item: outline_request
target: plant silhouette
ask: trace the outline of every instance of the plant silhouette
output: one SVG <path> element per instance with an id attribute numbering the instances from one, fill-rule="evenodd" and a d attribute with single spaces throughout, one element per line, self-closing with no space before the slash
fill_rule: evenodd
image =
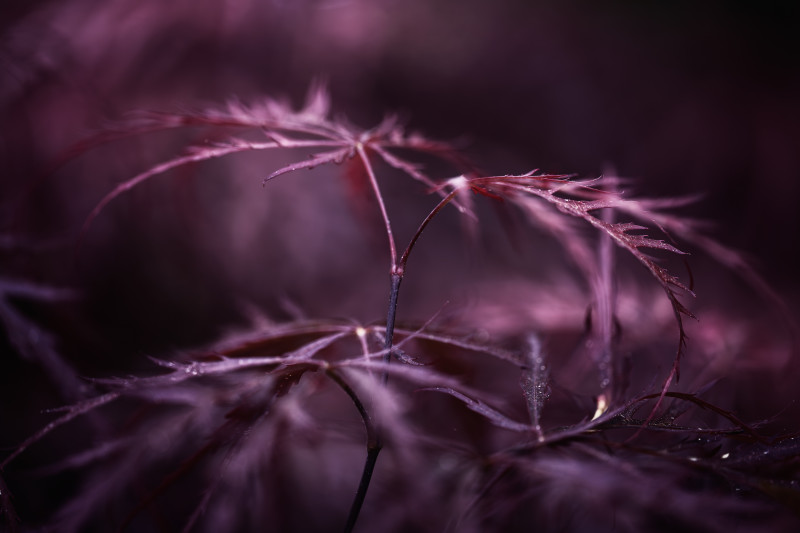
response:
<path id="1" fill-rule="evenodd" d="M 84 240 L 112 201 L 125 202 L 124 194 L 184 166 L 249 152 L 308 152 L 312 156 L 277 168 L 262 179 L 268 195 L 273 182 L 328 164 L 353 171 L 372 194 L 353 199 L 355 209 L 379 214 L 388 249 L 385 322 L 365 323 L 347 319 L 294 319 L 230 333 L 208 348 L 155 358 L 150 373 L 91 380 L 91 386 L 2 459 L 0 471 L 11 471 L 20 457 L 89 415 L 99 424 L 91 445 L 41 469 L 39 476 L 77 475 L 74 488 L 42 521 L 60 531 L 137 530 L 229 531 L 263 529 L 279 531 L 513 531 L 535 526 L 545 530 L 642 531 L 727 531 L 732 524 L 795 524 L 787 508 L 797 508 L 797 436 L 766 432 L 703 397 L 714 382 L 689 390 L 675 390 L 685 351 L 693 288 L 661 264 L 685 256 L 683 244 L 703 249 L 721 264 L 738 272 L 769 298 L 775 296 L 739 254 L 704 235 L 699 222 L 673 212 L 695 198 L 649 199 L 626 194 L 627 181 L 610 175 L 589 180 L 558 174 L 485 175 L 452 145 L 406 132 L 394 117 L 366 131 L 332 115 L 328 92 L 314 84 L 301 110 L 274 99 L 199 112 L 143 113 L 68 150 L 66 159 L 126 137 L 197 128 L 214 132 L 215 140 L 190 146 L 182 153 L 116 185 L 89 213 L 80 236 Z M 507 214 L 512 234 L 547 236 L 563 253 L 543 260 L 566 263 L 579 274 L 587 320 L 569 325 L 580 339 L 579 363 L 593 367 L 590 394 L 566 384 L 564 358 L 533 325 L 509 335 L 475 332 L 475 319 L 446 311 L 405 323 L 397 322 L 405 277 L 427 276 L 414 265 L 414 251 L 451 205 L 473 236 L 489 225 L 486 205 Z M 630 258 L 661 292 L 672 317 L 652 326 L 621 323 L 618 302 L 623 298 L 654 299 L 647 289 L 620 280 L 623 258 Z M 405 184 L 428 211 L 400 249 L 384 181 L 399 176 L 410 178 Z M 22 529 L 11 496 L 15 488 L 1 483 L 1 504 L 8 527 Z M 634 369 L 651 376 L 648 385 L 631 391 Z M 0 317 L 7 325 L 19 315 L 1 299 Z M 421 163 L 430 160 L 453 171 L 441 178 Z M 40 364 L 56 375 L 62 358 L 40 358 Z M 659 353 L 640 364 L 629 353 Z M 491 255 L 473 237 L 474 253 Z M 543 304 L 538 311 L 555 317 L 558 311 Z M 628 327 L 646 332 L 625 338 Z M 32 287 L 26 294 L 52 296 Z M 62 373 L 68 387 L 74 378 Z"/>

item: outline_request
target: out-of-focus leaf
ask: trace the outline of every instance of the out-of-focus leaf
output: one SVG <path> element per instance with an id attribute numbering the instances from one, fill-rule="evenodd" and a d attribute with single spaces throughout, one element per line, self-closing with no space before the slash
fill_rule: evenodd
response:
<path id="1" fill-rule="evenodd" d="M 425 389 L 430 391 L 441 392 L 452 396 L 464 403 L 466 407 L 483 416 L 493 424 L 502 428 L 517 432 L 529 432 L 536 429 L 527 424 L 520 423 L 504 415 L 495 409 L 478 400 L 471 398 L 460 392 L 450 388 L 440 387 Z"/>
<path id="2" fill-rule="evenodd" d="M 527 340 L 525 355 L 528 363 L 523 367 L 520 382 L 530 417 L 533 430 L 540 441 L 544 439 L 541 423 L 541 411 L 550 394 L 548 369 L 545 362 L 540 341 L 536 336 L 530 335 Z"/>

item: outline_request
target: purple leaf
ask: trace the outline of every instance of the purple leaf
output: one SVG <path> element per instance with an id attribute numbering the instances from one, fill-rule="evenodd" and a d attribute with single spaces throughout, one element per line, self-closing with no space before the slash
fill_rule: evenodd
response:
<path id="1" fill-rule="evenodd" d="M 525 351 L 526 364 L 523 368 L 520 382 L 526 402 L 533 429 L 539 440 L 543 442 L 544 438 L 541 426 L 541 411 L 550 394 L 549 381 L 549 373 L 544 358 L 540 341 L 535 335 L 529 335 L 527 341 L 527 347 Z"/>
<path id="2" fill-rule="evenodd" d="M 456 398 L 462 402 L 471 410 L 485 417 L 493 424 L 502 428 L 517 432 L 529 432 L 536 429 L 531 426 L 515 421 L 489 406 L 479 400 L 471 398 L 462 393 L 450 388 L 440 387 L 424 389 L 426 390 L 448 394 Z"/>

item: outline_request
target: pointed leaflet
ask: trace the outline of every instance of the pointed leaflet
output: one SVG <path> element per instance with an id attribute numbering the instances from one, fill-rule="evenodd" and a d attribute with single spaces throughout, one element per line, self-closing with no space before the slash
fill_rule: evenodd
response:
<path id="1" fill-rule="evenodd" d="M 77 417 L 116 399 L 121 395 L 116 392 L 112 392 L 79 403 L 63 409 L 61 409 L 65 414 L 54 420 L 38 431 L 17 447 L 13 453 L 0 462 L 0 470 L 2 470 L 20 454 L 26 450 L 31 445 L 37 442 L 56 428 L 68 422 Z"/>
<path id="2" fill-rule="evenodd" d="M 533 429 L 539 441 L 543 441 L 544 437 L 540 421 L 542 408 L 550 393 L 548 380 L 549 374 L 543 355 L 540 341 L 536 336 L 531 334 L 526 341 L 528 345 L 525 354 L 527 361 L 523 368 L 520 383 L 529 413 Z"/>
<path id="3" fill-rule="evenodd" d="M 327 163 L 341 164 L 346 159 L 352 158 L 354 154 L 351 148 L 347 147 L 342 149 L 312 155 L 310 159 L 305 161 L 294 163 L 281 168 L 273 172 L 268 177 L 264 178 L 262 183 L 264 184 L 281 175 L 303 169 L 312 169 L 317 166 Z"/>
<path id="4" fill-rule="evenodd" d="M 629 232 L 642 227 L 628 223 L 608 223 L 593 215 L 594 211 L 606 208 L 615 208 L 620 201 L 620 194 L 601 191 L 594 187 L 589 187 L 586 183 L 600 184 L 600 179 L 583 182 L 570 182 L 562 176 L 534 176 L 529 174 L 521 176 L 500 176 L 469 179 L 469 186 L 474 189 L 485 190 L 491 194 L 501 194 L 518 203 L 526 204 L 528 195 L 534 195 L 552 205 L 563 214 L 583 219 L 597 229 L 605 233 L 619 246 L 625 249 L 650 271 L 661 285 L 671 303 L 679 330 L 678 348 L 670 375 L 665 386 L 665 390 L 672 378 L 678 376 L 680 359 L 683 352 L 686 337 L 683 322 L 683 316 L 695 317 L 678 299 L 673 288 L 678 288 L 693 296 L 692 291 L 663 268 L 657 265 L 653 259 L 641 251 L 640 248 L 654 248 L 676 253 L 683 253 L 670 244 L 642 235 L 630 234 Z M 575 199 L 578 194 L 574 191 L 580 191 L 581 195 L 590 195 L 591 199 L 587 200 Z M 555 193 L 568 194 L 573 197 L 560 196 Z"/>
<path id="5" fill-rule="evenodd" d="M 84 223 L 83 234 L 99 214 L 111 201 L 145 181 L 153 177 L 184 165 L 221 157 L 231 154 L 256 149 L 279 148 L 280 144 L 273 142 L 256 145 L 249 143 L 235 143 L 222 146 L 210 147 L 197 147 L 190 149 L 188 154 L 168 160 L 149 169 L 119 184 L 110 192 L 104 196 L 91 212 Z"/>
<path id="6" fill-rule="evenodd" d="M 305 366 L 321 366 L 322 362 L 312 360 L 316 354 L 340 339 L 353 333 L 349 330 L 335 333 L 310 342 L 293 351 L 280 356 L 246 357 L 229 358 L 222 355 L 219 361 L 195 361 L 188 363 L 182 363 L 154 360 L 157 365 L 173 369 L 170 373 L 144 378 L 120 379 L 116 378 L 95 380 L 95 382 L 127 391 L 144 389 L 179 383 L 195 377 L 225 374 L 251 368 L 278 366 L 282 368 L 297 364 L 301 364 Z"/>
<path id="7" fill-rule="evenodd" d="M 424 389 L 426 390 L 448 394 L 463 402 L 469 409 L 485 417 L 493 424 L 499 427 L 513 431 L 520 432 L 529 432 L 533 428 L 529 425 L 520 423 L 511 419 L 483 402 L 472 398 L 451 388 L 440 387 Z"/>

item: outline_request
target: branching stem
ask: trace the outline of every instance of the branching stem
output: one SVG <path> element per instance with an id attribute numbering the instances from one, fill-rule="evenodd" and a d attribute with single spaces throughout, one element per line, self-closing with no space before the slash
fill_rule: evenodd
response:
<path id="1" fill-rule="evenodd" d="M 407 261 L 411 251 L 424 230 L 430 222 L 456 195 L 460 189 L 455 189 L 445 196 L 429 214 L 425 218 L 412 238 L 409 244 L 402 254 L 397 266 L 397 270 L 402 278 Z"/>
<path id="2" fill-rule="evenodd" d="M 390 364 L 400 285 L 404 275 L 407 261 L 411 251 L 424 230 L 430 222 L 456 195 L 458 188 L 445 196 L 422 222 L 398 261 L 395 244 L 388 216 L 371 166 L 362 145 L 359 144 L 357 150 L 365 166 L 377 198 L 385 223 L 392 256 L 391 281 L 384 345 L 385 353 L 382 360 L 386 364 Z M 328 371 L 328 375 L 338 383 L 354 402 L 364 421 L 367 431 L 367 455 L 358 488 L 352 504 L 344 532 L 348 533 L 352 532 L 367 494 L 376 463 L 383 445 L 380 425 L 373 423 L 367 411 L 352 389 L 335 373 Z M 384 370 L 380 379 L 381 385 L 385 387 L 388 381 L 388 372 Z"/>
<path id="3" fill-rule="evenodd" d="M 395 270 L 391 275 L 391 283 L 389 303 L 387 314 L 385 341 L 384 347 L 386 351 L 383 357 L 383 361 L 388 364 L 391 360 L 391 349 L 393 345 L 393 339 L 396 316 L 400 285 L 402 281 L 403 275 L 402 271 Z M 388 378 L 388 373 L 384 370 L 381 379 L 382 385 L 386 385 Z"/>

